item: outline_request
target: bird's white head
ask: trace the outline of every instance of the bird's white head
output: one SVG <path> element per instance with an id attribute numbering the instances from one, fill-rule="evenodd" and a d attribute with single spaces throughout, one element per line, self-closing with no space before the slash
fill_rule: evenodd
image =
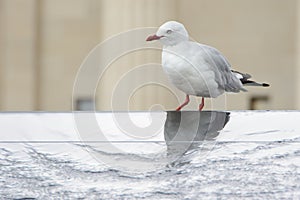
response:
<path id="1" fill-rule="evenodd" d="M 183 24 L 180 23 L 175 21 L 169 21 L 160 26 L 159 28 L 155 35 L 153 35 L 149 36 L 146 40 L 147 41 L 159 40 L 163 45 L 168 46 L 173 46 L 178 44 L 184 41 L 188 41 L 189 39 L 188 33 Z"/>

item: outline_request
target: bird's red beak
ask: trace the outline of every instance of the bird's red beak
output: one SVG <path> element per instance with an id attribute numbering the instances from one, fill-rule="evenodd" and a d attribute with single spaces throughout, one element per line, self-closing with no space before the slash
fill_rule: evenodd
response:
<path id="1" fill-rule="evenodd" d="M 163 36 L 152 35 L 150 36 L 145 40 L 148 41 L 158 40 Z"/>

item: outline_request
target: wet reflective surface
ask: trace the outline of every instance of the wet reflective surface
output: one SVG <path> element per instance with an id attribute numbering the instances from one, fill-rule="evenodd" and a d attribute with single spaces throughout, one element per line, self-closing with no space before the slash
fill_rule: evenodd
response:
<path id="1" fill-rule="evenodd" d="M 76 113 L 76 117 L 71 113 L 0 113 L 0 197 L 4 199 L 29 198 L 40 199 L 51 198 L 61 198 L 72 199 L 76 198 L 115 199 L 200 199 L 218 198 L 222 199 L 251 198 L 300 199 L 300 112 L 294 112 L 197 112 L 187 111 L 185 112 L 159 112 L 149 113 L 143 112 L 123 113 L 96 113 L 93 117 L 98 124 L 87 124 L 93 120 L 82 120 L 90 117 L 88 113 Z"/>
<path id="2" fill-rule="evenodd" d="M 172 165 L 177 164 L 183 164 L 181 158 L 185 158 L 184 154 L 188 154 L 194 149 L 200 152 L 204 155 L 209 152 L 213 149 L 216 142 L 216 138 L 229 120 L 230 112 L 208 112 L 210 111 L 202 112 L 194 112 L 190 111 L 188 112 L 168 112 L 166 120 L 164 127 L 164 137 L 167 147 L 167 155 L 172 159 L 170 160 Z"/>

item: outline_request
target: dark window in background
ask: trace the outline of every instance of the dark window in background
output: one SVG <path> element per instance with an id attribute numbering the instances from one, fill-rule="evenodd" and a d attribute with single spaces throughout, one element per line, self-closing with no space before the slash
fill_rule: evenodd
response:
<path id="1" fill-rule="evenodd" d="M 249 105 L 249 109 L 252 110 L 264 110 L 268 108 L 269 108 L 269 98 L 270 100 L 269 96 L 253 96 L 250 98 Z"/>
<path id="2" fill-rule="evenodd" d="M 78 98 L 76 101 L 76 110 L 81 111 L 89 111 L 94 110 L 94 105 L 95 103 L 92 98 Z"/>

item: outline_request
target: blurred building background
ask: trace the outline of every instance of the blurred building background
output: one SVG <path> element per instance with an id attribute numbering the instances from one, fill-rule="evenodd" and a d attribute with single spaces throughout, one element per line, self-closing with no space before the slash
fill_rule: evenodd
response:
<path id="1" fill-rule="evenodd" d="M 198 42 L 211 45 L 219 49 L 228 58 L 234 69 L 252 74 L 255 80 L 271 83 L 271 88 L 249 88 L 249 93 L 230 94 L 220 98 L 223 102 L 225 98 L 227 109 L 300 109 L 300 5 L 298 0 L 228 0 L 224 1 L 216 0 L 64 0 L 0 0 L 0 110 L 55 110 L 90 109 L 93 97 L 82 94 L 72 98 L 73 86 L 76 76 L 81 64 L 90 51 L 98 44 L 108 38 L 121 32 L 140 27 L 157 27 L 169 20 L 177 20 L 183 23 L 189 31 L 191 37 Z M 138 65 L 153 62 L 160 63 L 160 51 L 149 53 L 145 52 L 117 60 L 100 81 L 95 93 L 96 99 L 96 106 L 98 110 L 111 110 L 111 91 L 120 77 Z M 155 104 L 163 105 L 165 109 L 172 109 L 176 107 L 178 102 L 170 92 L 154 84 L 141 88 L 137 91 L 127 91 L 133 93 L 130 98 L 122 96 L 118 97 L 120 102 L 129 102 L 128 107 L 119 109 L 147 110 Z M 164 73 L 158 67 L 157 74 Z M 180 101 L 186 96 L 182 92 Z M 140 76 L 148 76 L 146 72 Z"/>

